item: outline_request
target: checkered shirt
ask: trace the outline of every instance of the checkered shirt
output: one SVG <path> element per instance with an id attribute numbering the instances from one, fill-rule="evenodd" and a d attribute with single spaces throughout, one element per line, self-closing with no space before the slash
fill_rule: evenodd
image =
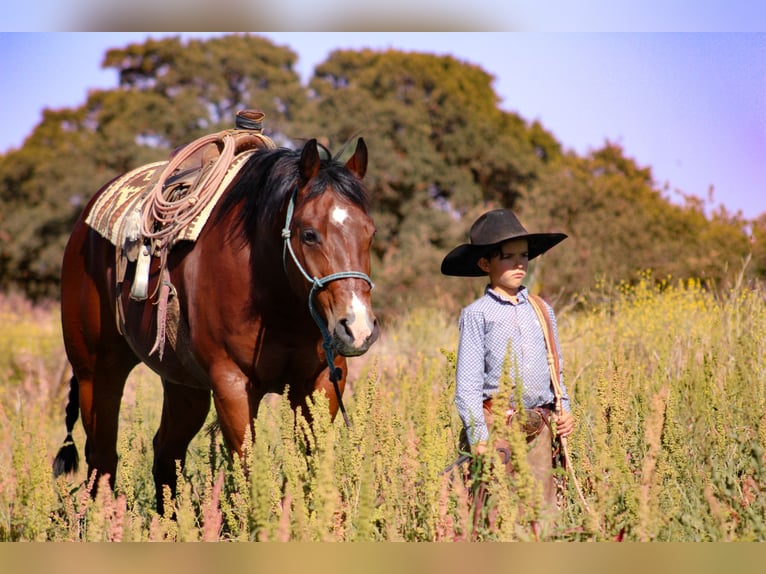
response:
<path id="1" fill-rule="evenodd" d="M 455 402 L 471 443 L 488 439 L 489 434 L 483 415 L 483 401 L 498 393 L 503 364 L 510 346 L 510 360 L 509 377 L 512 384 L 523 384 L 522 399 L 525 409 L 554 403 L 554 394 L 551 386 L 546 347 L 543 332 L 525 288 L 521 287 L 515 304 L 504 298 L 487 285 L 484 296 L 463 309 L 460 316 L 459 327 L 460 332 L 457 361 Z M 556 347 L 561 363 L 561 358 L 556 319 L 552 309 L 546 302 L 545 306 L 551 318 Z M 562 408 L 570 412 L 569 397 L 562 378 Z"/>

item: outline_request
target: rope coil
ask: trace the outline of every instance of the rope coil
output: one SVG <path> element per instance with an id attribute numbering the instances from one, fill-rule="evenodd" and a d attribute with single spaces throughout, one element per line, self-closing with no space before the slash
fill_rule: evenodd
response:
<path id="1" fill-rule="evenodd" d="M 201 138 L 179 150 L 178 154 L 171 159 L 161 174 L 158 181 L 147 196 L 146 205 L 142 215 L 141 232 L 144 238 L 157 240 L 164 244 L 175 232 L 194 220 L 202 211 L 216 192 L 234 158 L 235 140 L 230 134 L 212 134 Z M 175 200 L 166 199 L 164 195 L 165 182 L 184 162 L 206 145 L 219 142 L 223 145 L 220 156 L 191 193 Z"/>

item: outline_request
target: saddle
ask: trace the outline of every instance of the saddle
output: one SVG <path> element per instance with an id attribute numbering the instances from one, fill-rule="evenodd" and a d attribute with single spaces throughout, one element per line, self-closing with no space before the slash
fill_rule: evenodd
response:
<path id="1" fill-rule="evenodd" d="M 180 146 L 171 152 L 169 159 L 171 165 L 174 161 L 178 163 L 164 183 L 164 193 L 169 196 L 178 195 L 178 188 L 193 189 L 201 179 L 204 174 L 205 170 L 209 169 L 221 159 L 224 151 L 224 143 L 227 136 L 233 139 L 233 155 L 235 156 L 247 151 L 265 147 L 274 148 L 273 142 L 261 133 L 265 114 L 259 110 L 247 109 L 237 112 L 235 120 L 236 129 L 223 131 L 210 137 L 202 138 L 186 145 Z"/>
<path id="2" fill-rule="evenodd" d="M 168 252 L 179 240 L 196 240 L 218 199 L 251 152 L 260 149 L 275 149 L 275 143 L 261 132 L 265 113 L 258 110 L 248 109 L 237 112 L 234 129 L 225 130 L 202 137 L 173 151 L 166 162 L 160 162 L 139 168 L 115 181 L 94 206 L 87 222 L 116 246 L 116 281 L 119 286 L 124 280 L 128 264 L 136 264 L 130 298 L 137 300 L 147 300 L 151 257 L 159 257 L 160 281 L 157 288 L 157 337 L 151 353 L 158 351 L 161 360 L 167 326 L 173 333 L 175 318 L 167 318 L 168 301 L 174 292 L 166 265 Z M 122 333 L 124 324 L 124 312 L 121 297 L 117 299 L 117 324 Z"/>
<path id="3" fill-rule="evenodd" d="M 250 150 L 276 147 L 271 139 L 261 133 L 265 113 L 258 110 L 240 110 L 236 116 L 235 129 L 227 130 L 205 136 L 174 150 L 160 175 L 147 187 L 129 216 L 125 228 L 131 232 L 124 235 L 118 243 L 126 262 L 139 261 L 130 297 L 139 300 L 146 299 L 150 258 L 153 254 L 161 258 L 163 268 L 168 252 L 179 239 L 195 240 L 224 187 L 223 183 L 238 158 Z"/>

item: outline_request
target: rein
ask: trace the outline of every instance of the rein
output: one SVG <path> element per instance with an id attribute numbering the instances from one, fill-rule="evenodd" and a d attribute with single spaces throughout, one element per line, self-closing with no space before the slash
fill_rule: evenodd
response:
<path id="1" fill-rule="evenodd" d="M 297 184 L 291 195 L 287 210 L 285 224 L 281 234 L 283 241 L 283 266 L 286 272 L 287 266 L 287 252 L 289 252 L 295 265 L 301 273 L 312 286 L 308 298 L 308 306 L 312 317 L 319 328 L 323 339 L 322 345 L 329 370 L 329 378 L 333 384 L 340 409 L 347 427 L 351 429 L 351 424 L 342 401 L 342 398 L 338 383 L 342 375 L 342 370 L 334 365 L 334 343 L 325 323 L 317 311 L 313 301 L 316 293 L 325 288 L 328 283 L 337 280 L 351 278 L 359 278 L 365 280 L 373 290 L 375 284 L 367 274 L 356 271 L 343 271 L 330 274 L 321 278 L 309 275 L 298 259 L 290 242 L 291 232 L 290 227 L 293 216 L 298 189 Z"/>

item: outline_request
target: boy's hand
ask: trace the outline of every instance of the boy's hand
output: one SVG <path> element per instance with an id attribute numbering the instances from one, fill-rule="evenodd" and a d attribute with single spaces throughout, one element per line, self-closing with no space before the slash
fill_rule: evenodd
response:
<path id="1" fill-rule="evenodd" d="M 569 436 L 573 432 L 575 423 L 573 415 L 569 412 L 563 411 L 562 414 L 555 417 L 557 435 L 562 438 Z"/>
<path id="2" fill-rule="evenodd" d="M 475 448 L 474 449 L 477 456 L 483 455 L 487 452 L 488 446 L 486 441 L 480 441 L 475 444 Z"/>

